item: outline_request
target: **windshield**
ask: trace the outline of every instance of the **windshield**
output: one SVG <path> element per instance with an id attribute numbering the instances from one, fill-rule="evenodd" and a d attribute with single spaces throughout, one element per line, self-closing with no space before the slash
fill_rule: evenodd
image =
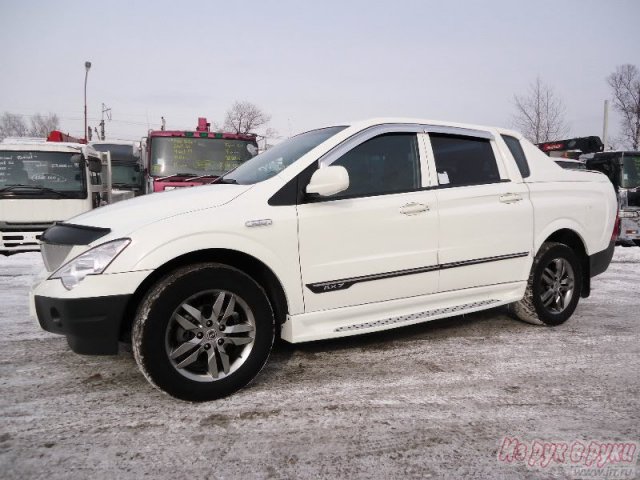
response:
<path id="1" fill-rule="evenodd" d="M 117 161 L 134 163 L 138 161 L 138 157 L 136 154 L 132 145 L 122 144 L 95 143 L 90 145 L 96 150 L 102 152 L 111 152 L 111 158 L 112 162 L 117 162 Z"/>
<path id="2" fill-rule="evenodd" d="M 255 141 L 215 138 L 179 137 L 153 137 L 151 141 L 151 175 L 161 177 L 183 174 L 194 176 L 219 176 L 252 158 L 257 152 L 257 146 Z"/>
<path id="3" fill-rule="evenodd" d="M 38 188 L 42 190 L 46 189 L 66 193 L 68 197 L 79 198 L 84 198 L 86 191 L 81 159 L 81 154 L 61 152 L 25 151 L 0 151 L 0 190 L 7 187 L 16 186 L 31 187 L 32 191 Z M 16 194 L 22 189 L 13 187 L 12 191 Z"/>
<path id="4" fill-rule="evenodd" d="M 140 171 L 136 171 L 136 165 L 112 165 L 112 183 L 114 186 L 118 186 L 139 187 L 142 181 L 142 174 Z"/>
<path id="5" fill-rule="evenodd" d="M 223 177 L 223 180 L 240 184 L 254 184 L 265 180 L 279 173 L 308 152 L 347 127 L 341 126 L 315 130 L 295 136 L 273 147 L 257 156 Z"/>
<path id="6" fill-rule="evenodd" d="M 640 155 L 624 155 L 623 160 L 621 188 L 635 188 L 640 186 Z"/>

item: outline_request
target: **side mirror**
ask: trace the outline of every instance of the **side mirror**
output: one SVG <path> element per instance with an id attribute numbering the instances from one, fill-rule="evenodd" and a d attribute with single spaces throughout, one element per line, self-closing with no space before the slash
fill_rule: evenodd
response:
<path id="1" fill-rule="evenodd" d="M 138 173 L 142 172 L 141 171 L 140 165 L 138 164 L 137 163 L 134 167 L 134 171 Z"/>
<path id="2" fill-rule="evenodd" d="M 92 157 L 88 157 L 88 167 L 90 171 L 96 173 L 100 173 L 102 170 L 102 164 L 100 159 Z"/>
<path id="3" fill-rule="evenodd" d="M 315 171 L 311 178 L 309 183 L 306 188 L 306 193 L 311 194 L 317 194 L 321 196 L 330 196 L 341 192 L 349 188 L 349 176 L 347 170 L 341 166 L 328 166 Z"/>

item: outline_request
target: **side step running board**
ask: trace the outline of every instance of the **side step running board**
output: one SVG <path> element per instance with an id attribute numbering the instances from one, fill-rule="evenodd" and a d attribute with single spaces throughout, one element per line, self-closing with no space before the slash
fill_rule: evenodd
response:
<path id="1" fill-rule="evenodd" d="M 402 316 L 392 317 L 375 321 L 340 327 L 335 329 L 334 332 L 341 332 L 366 329 L 396 324 L 422 319 L 426 319 L 440 315 L 453 313 L 466 310 L 490 305 L 499 302 L 499 300 L 491 299 L 468 303 L 456 306 L 436 309 Z"/>

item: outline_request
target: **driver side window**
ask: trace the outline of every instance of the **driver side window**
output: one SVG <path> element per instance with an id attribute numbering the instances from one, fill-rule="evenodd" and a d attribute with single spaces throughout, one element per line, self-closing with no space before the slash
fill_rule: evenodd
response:
<path id="1" fill-rule="evenodd" d="M 416 133 L 390 133 L 378 136 L 368 140 L 354 148 L 334 162 L 332 166 L 343 166 L 349 174 L 349 188 L 329 199 L 350 198 L 411 191 L 419 189 L 421 184 L 420 173 L 420 166 L 417 139 Z"/>

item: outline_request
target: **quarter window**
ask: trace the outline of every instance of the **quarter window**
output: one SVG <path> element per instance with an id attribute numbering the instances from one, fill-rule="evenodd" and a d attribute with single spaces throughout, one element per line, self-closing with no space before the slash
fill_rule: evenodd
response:
<path id="1" fill-rule="evenodd" d="M 416 133 L 390 133 L 375 137 L 357 146 L 331 164 L 345 167 L 348 172 L 350 185 L 348 189 L 332 198 L 356 197 L 410 191 L 418 189 L 420 185 L 420 167 Z"/>
<path id="2" fill-rule="evenodd" d="M 518 139 L 514 137 L 506 135 L 502 135 L 502 137 L 510 151 L 514 159 L 523 178 L 530 176 L 530 172 L 526 157 L 523 150 L 521 145 Z"/>
<path id="3" fill-rule="evenodd" d="M 495 157 L 489 140 L 485 139 L 441 134 L 429 134 L 439 182 L 440 185 L 457 186 L 493 183 L 500 181 L 500 177 Z"/>

